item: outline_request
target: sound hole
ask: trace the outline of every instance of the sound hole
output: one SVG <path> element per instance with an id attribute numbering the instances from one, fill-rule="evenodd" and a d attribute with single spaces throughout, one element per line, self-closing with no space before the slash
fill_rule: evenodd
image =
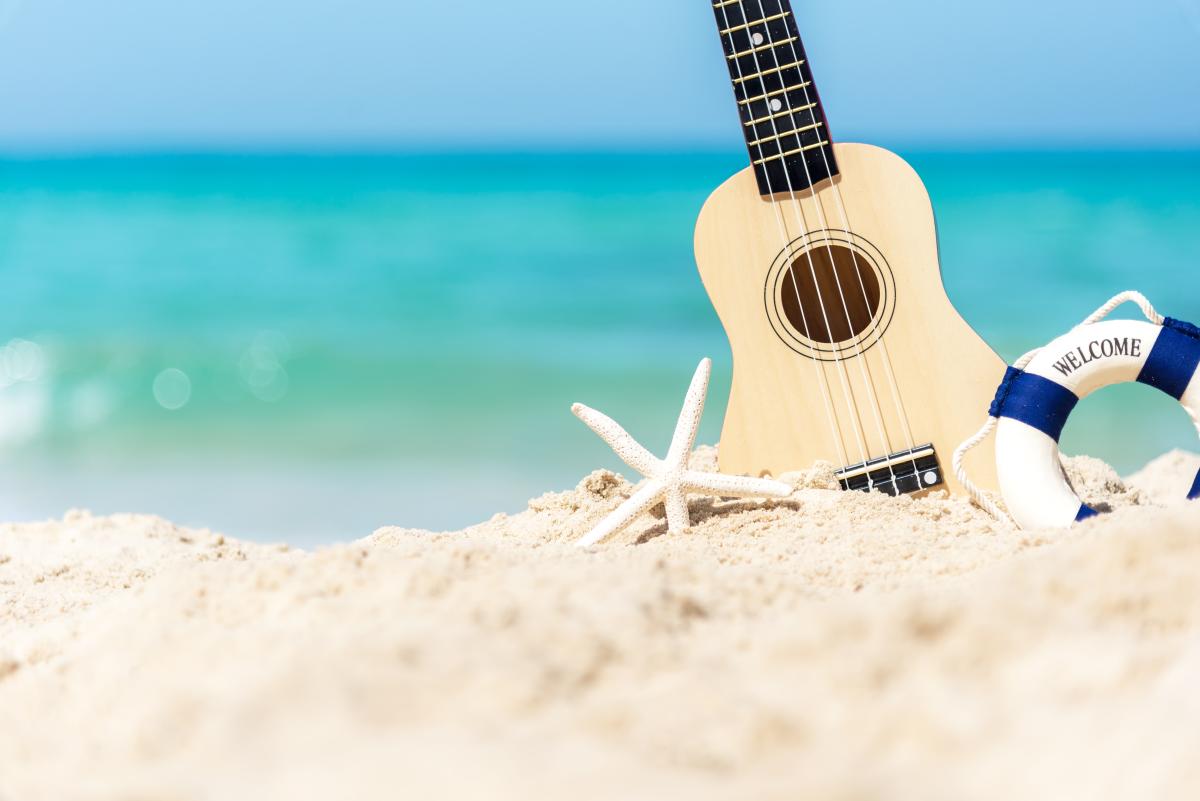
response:
<path id="1" fill-rule="evenodd" d="M 836 245 L 819 245 L 797 257 L 782 280 L 781 297 L 783 312 L 792 326 L 811 340 L 823 344 L 832 344 L 852 339 L 868 327 L 879 309 L 881 297 L 880 286 L 874 270 L 868 261 L 848 248 Z"/>

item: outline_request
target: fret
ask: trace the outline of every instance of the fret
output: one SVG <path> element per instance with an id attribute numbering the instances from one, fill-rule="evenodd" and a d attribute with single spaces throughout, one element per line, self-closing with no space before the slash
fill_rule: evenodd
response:
<path id="1" fill-rule="evenodd" d="M 718 19 L 727 17 L 732 21 L 736 17 L 738 22 L 750 21 L 759 15 L 766 16 L 786 12 L 791 13 L 790 3 L 779 0 L 724 0 L 723 2 L 714 3 L 713 7 Z M 722 30 L 729 25 L 721 25 Z"/>
<path id="2" fill-rule="evenodd" d="M 799 138 L 801 134 L 811 131 L 813 131 L 822 126 L 822 123 L 818 121 L 816 123 L 789 131 L 762 138 L 749 143 L 750 148 L 772 141 L 780 141 L 785 138 L 791 136 L 796 136 Z"/>
<path id="3" fill-rule="evenodd" d="M 762 58 L 769 58 L 768 51 L 773 43 L 782 47 L 792 43 L 784 41 L 795 35 L 788 25 L 790 14 L 786 16 L 770 16 L 761 20 L 755 19 L 745 21 L 740 25 L 736 19 L 729 20 L 728 33 L 721 33 L 721 40 L 725 46 L 727 58 L 745 58 L 747 65 L 757 49 Z"/>
<path id="4" fill-rule="evenodd" d="M 801 148 L 801 152 L 807 152 L 810 146 L 817 147 L 826 139 L 823 121 L 806 121 L 789 125 L 787 131 L 781 128 L 764 131 L 758 139 L 747 138 L 747 145 L 752 161 L 758 165 L 777 157 L 791 154 L 795 148 Z M 798 178 L 807 177 L 803 172 L 803 165 L 799 165 L 801 174 L 792 177 L 794 183 Z M 814 152 L 813 156 L 819 161 L 823 154 Z"/>
<path id="5" fill-rule="evenodd" d="M 748 141 L 748 150 L 755 166 L 782 159 L 788 156 L 813 151 L 812 156 L 819 162 L 823 155 L 816 150 L 827 140 L 822 122 L 794 126 L 791 130 L 776 130 L 770 132 L 758 140 Z M 805 172 L 804 165 L 797 164 L 798 172 L 790 177 L 793 184 L 813 173 L 813 165 L 809 165 L 809 173 Z"/>
<path id="6" fill-rule="evenodd" d="M 753 102 L 752 98 L 790 86 L 804 83 L 810 79 L 801 63 L 803 59 L 799 37 L 789 30 L 785 20 L 771 23 L 768 28 L 760 28 L 764 33 L 751 38 L 744 33 L 723 38 L 731 77 L 734 81 L 735 93 L 740 101 Z M 748 102 L 740 102 L 739 105 L 748 105 Z"/>
<path id="7" fill-rule="evenodd" d="M 752 164 L 756 166 L 762 165 L 774 161 L 829 145 L 829 142 L 823 140 L 816 143 L 801 147 L 765 158 L 753 161 Z"/>
<path id="8" fill-rule="evenodd" d="M 790 16 L 790 12 L 785 12 L 764 18 L 759 20 L 746 22 L 726 29 L 720 32 L 722 36 L 728 35 L 735 32 L 748 29 L 757 25 L 768 23 L 774 21 L 783 19 Z"/>
<path id="9" fill-rule="evenodd" d="M 780 66 L 773 67 L 759 72 L 734 79 L 734 84 L 739 85 L 751 80 L 764 78 L 792 68 L 797 68 L 803 65 L 806 61 L 801 60 Z"/>
<path id="10" fill-rule="evenodd" d="M 805 82 L 791 86 L 788 86 L 747 99 L 738 101 L 738 105 L 746 105 L 793 91 L 801 90 L 811 86 L 811 82 Z"/>
<path id="11" fill-rule="evenodd" d="M 729 60 L 739 59 L 746 56 L 763 52 L 798 41 L 798 37 L 794 36 L 778 42 L 768 41 L 761 45 L 740 52 L 736 52 L 726 57 Z"/>
<path id="12" fill-rule="evenodd" d="M 825 116 L 789 0 L 711 0 L 746 143 L 761 194 L 766 197 L 780 192 L 803 190 L 839 174 Z"/>
<path id="13" fill-rule="evenodd" d="M 744 127 L 756 126 L 760 124 L 784 117 L 802 113 L 814 108 L 818 105 L 814 102 L 801 107 L 793 108 L 786 108 L 776 113 L 748 121 L 743 123 Z"/>
<path id="14" fill-rule="evenodd" d="M 761 131 L 752 130 L 754 126 L 763 125 L 790 114 L 810 122 L 819 118 L 819 100 L 807 86 L 802 85 L 770 98 L 758 99 L 744 105 L 739 104 L 738 111 L 747 135 L 761 135 Z"/>
<path id="15" fill-rule="evenodd" d="M 714 6 L 714 12 L 717 19 L 720 36 L 725 36 L 727 32 L 741 30 L 761 24 L 769 18 L 785 13 L 791 14 L 791 10 L 788 3 L 777 0 L 743 0 L 745 1 Z"/>
<path id="16" fill-rule="evenodd" d="M 734 87 L 738 110 L 744 122 L 771 112 L 779 111 L 783 106 L 797 108 L 815 100 L 815 89 L 803 70 L 791 69 L 762 79 L 751 84 L 745 84 Z"/>

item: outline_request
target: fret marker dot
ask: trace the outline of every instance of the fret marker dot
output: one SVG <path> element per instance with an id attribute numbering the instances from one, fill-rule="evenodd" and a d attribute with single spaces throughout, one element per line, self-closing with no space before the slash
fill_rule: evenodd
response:
<path id="1" fill-rule="evenodd" d="M 753 44 L 757 46 L 762 44 L 765 40 L 763 35 L 760 33 L 755 33 L 752 37 Z"/>
<path id="2" fill-rule="evenodd" d="M 937 476 L 936 472 L 931 471 L 924 473 L 923 479 L 925 484 L 931 486 L 937 483 L 938 476 Z"/>
<path id="3" fill-rule="evenodd" d="M 770 106 L 771 110 L 776 112 L 780 111 L 783 107 L 783 102 L 777 98 L 770 101 Z"/>

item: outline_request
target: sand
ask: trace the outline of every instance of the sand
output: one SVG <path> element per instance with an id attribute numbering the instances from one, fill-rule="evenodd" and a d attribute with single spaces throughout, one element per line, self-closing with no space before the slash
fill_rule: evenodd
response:
<path id="1" fill-rule="evenodd" d="M 59 522 L 0 526 L 0 800 L 91 799 L 739 799 L 1197 799 L 1200 791 L 1200 506 L 1181 502 L 1200 459 L 1172 453 L 1125 481 L 1096 460 L 1073 459 L 1069 468 L 1086 500 L 1114 511 L 1069 531 L 1016 532 L 957 498 L 891 499 L 835 492 L 821 468 L 792 478 L 803 488 L 787 503 L 692 501 L 695 529 L 675 537 L 653 516 L 591 553 L 570 544 L 632 490 L 621 477 L 599 470 L 570 491 L 539 497 L 523 512 L 451 534 L 389 528 L 349 545 L 309 552 L 250 544 L 140 516 L 102 518 L 75 511 Z"/>

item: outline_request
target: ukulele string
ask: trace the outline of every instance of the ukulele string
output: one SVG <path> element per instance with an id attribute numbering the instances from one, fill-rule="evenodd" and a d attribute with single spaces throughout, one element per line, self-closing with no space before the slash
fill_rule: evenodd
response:
<path id="1" fill-rule="evenodd" d="M 881 409 L 874 391 L 873 382 L 868 366 L 862 356 L 861 341 L 858 341 L 858 360 L 863 383 L 867 390 L 875 421 L 889 454 L 893 451 L 883 422 Z M 830 266 L 849 331 L 853 331 L 854 326 L 852 320 L 833 256 L 832 246 L 827 240 L 825 244 Z M 788 192 L 795 215 L 797 224 L 807 238 L 808 228 L 804 216 L 804 211 L 792 183 L 791 174 L 784 160 L 784 173 L 788 187 Z M 810 271 L 825 321 L 826 331 L 832 341 L 834 335 L 816 272 L 812 254 L 814 247 L 805 251 L 809 265 Z M 774 41 L 768 24 L 763 23 L 768 17 L 761 0 L 757 0 L 760 13 L 760 21 L 755 25 L 763 24 L 763 35 L 767 45 L 765 49 L 772 53 L 773 68 L 779 68 L 780 64 Z M 757 46 L 751 37 L 752 53 L 756 73 L 760 74 L 759 81 L 763 94 L 767 95 L 768 91 L 757 51 Z M 782 102 L 785 106 L 787 115 L 792 124 L 792 131 L 800 126 L 786 90 L 782 94 Z M 787 131 L 780 134 L 773 116 L 771 121 L 773 139 L 783 153 L 782 137 L 791 133 Z M 843 373 L 843 380 L 850 383 L 847 371 L 836 347 L 832 352 Z M 806 161 L 801 153 L 800 161 L 804 164 L 807 179 L 819 210 L 820 206 L 815 189 L 811 187 L 811 178 Z M 860 430 L 859 435 L 863 464 L 869 460 L 869 453 Z M 748 18 L 743 0 L 737 0 L 737 4 L 741 10 L 743 21 Z M 896 478 L 890 464 L 889 467 L 893 486 L 896 486 Z M 798 303 L 799 299 L 798 282 L 793 279 L 793 285 L 796 289 Z M 780 72 L 780 82 L 786 87 L 786 81 Z M 821 230 L 827 228 L 821 218 Z M 796 140 L 802 145 L 799 133 Z M 855 414 L 858 415 L 856 402 Z M 853 391 L 849 393 L 853 398 Z"/>
<path id="2" fill-rule="evenodd" d="M 822 396 L 830 422 L 830 427 L 843 464 L 849 464 L 849 458 L 846 451 L 845 436 L 833 400 L 829 381 L 823 361 L 811 359 L 822 390 Z M 775 197 L 775 191 L 771 184 L 769 172 L 764 168 L 764 175 L 771 198 L 770 203 L 783 244 L 783 252 L 790 261 L 791 241 L 783 214 Z M 798 283 L 793 279 L 793 286 L 796 292 L 797 305 L 800 310 L 805 336 L 812 342 L 807 315 L 803 305 L 800 301 Z M 860 449 L 865 455 L 865 445 L 856 421 L 853 416 L 855 407 L 852 395 L 847 398 L 851 412 Z M 739 83 L 744 83 L 745 79 L 739 58 L 732 58 Z M 720 6 L 725 31 L 731 27 L 726 3 Z M 733 53 L 737 52 L 731 33 L 730 46 Z M 762 144 L 758 145 L 759 159 L 764 157 Z M 848 386 L 843 375 L 843 393 L 848 392 Z M 745 20 L 744 8 L 741 19 Z M 748 108 L 752 118 L 753 112 Z"/>
<path id="3" fill-rule="evenodd" d="M 888 351 L 885 338 L 881 336 L 878 342 L 880 347 L 884 366 L 893 399 L 907 442 L 915 477 L 919 472 L 914 454 L 916 448 L 907 411 L 896 379 L 892 360 Z M 830 186 L 844 231 L 849 236 L 852 232 L 839 184 L 835 181 Z M 856 249 L 849 248 L 865 306 L 870 309 L 870 303 Z M 817 192 L 812 185 L 807 161 L 801 158 L 810 183 L 810 189 L 819 214 L 822 228 L 827 228 L 822 204 L 819 202 Z M 823 146 L 819 149 L 827 175 L 832 171 L 828 155 Z M 789 45 L 794 61 L 800 61 L 795 39 Z M 806 84 L 803 88 L 805 106 L 813 102 Z M 790 111 L 791 103 L 785 92 L 783 96 Z M 760 11 L 766 18 L 762 5 L 762 0 L 758 0 Z M 888 440 L 889 453 L 894 452 Z M 825 136 L 830 136 L 826 126 Z M 892 471 L 892 480 L 895 481 L 895 475 Z"/>
<path id="4" fill-rule="evenodd" d="M 867 390 L 879 435 L 885 446 L 888 456 L 895 452 L 883 418 L 882 410 L 879 403 L 874 378 L 864 356 L 864 351 L 861 338 L 853 334 L 854 327 L 840 276 L 833 255 L 832 244 L 827 237 L 825 244 L 826 252 L 848 328 L 854 338 L 862 381 Z M 829 230 L 821 201 L 813 183 L 807 160 L 801 152 L 799 160 L 803 166 L 808 186 L 818 217 L 819 230 Z M 775 44 L 768 23 L 764 27 L 764 37 L 767 41 L 776 67 L 780 64 L 777 49 L 780 46 Z M 784 91 L 782 95 L 782 104 L 786 104 L 786 109 L 794 130 L 800 127 L 788 92 Z M 869 310 L 871 305 L 866 293 L 854 248 L 850 247 L 850 251 L 863 293 L 865 307 Z M 799 224 L 803 227 L 807 227 L 804 218 L 804 210 L 793 192 L 791 199 Z M 891 485 L 899 492 L 898 481 L 893 467 L 889 462 L 888 471 Z M 806 83 L 803 79 L 803 71 L 797 66 L 801 79 L 801 87 L 805 93 L 805 106 L 811 105 Z M 763 5 L 763 0 L 757 0 L 761 20 L 766 20 L 768 16 Z M 795 41 L 791 41 L 791 48 L 793 55 L 793 62 L 800 64 L 799 54 L 796 49 Z M 784 147 L 775 130 L 779 151 L 784 153 Z M 796 133 L 797 144 L 803 148 L 801 135 Z M 868 474 L 868 491 L 874 487 Z M 788 177 L 790 189 L 790 176 L 785 163 L 785 173 Z M 762 81 L 764 94 L 766 93 L 765 81 Z M 822 133 L 818 131 L 817 136 L 820 142 Z M 787 85 L 781 74 L 781 84 Z M 817 281 L 814 270 L 813 278 L 816 285 Z M 747 17 L 743 7 L 743 18 Z M 810 269 L 813 264 L 810 256 Z M 829 172 L 828 161 L 825 166 Z M 833 331 L 829 329 L 831 337 Z M 824 157 L 823 146 L 821 150 Z M 823 132 L 828 136 L 828 131 Z"/>

